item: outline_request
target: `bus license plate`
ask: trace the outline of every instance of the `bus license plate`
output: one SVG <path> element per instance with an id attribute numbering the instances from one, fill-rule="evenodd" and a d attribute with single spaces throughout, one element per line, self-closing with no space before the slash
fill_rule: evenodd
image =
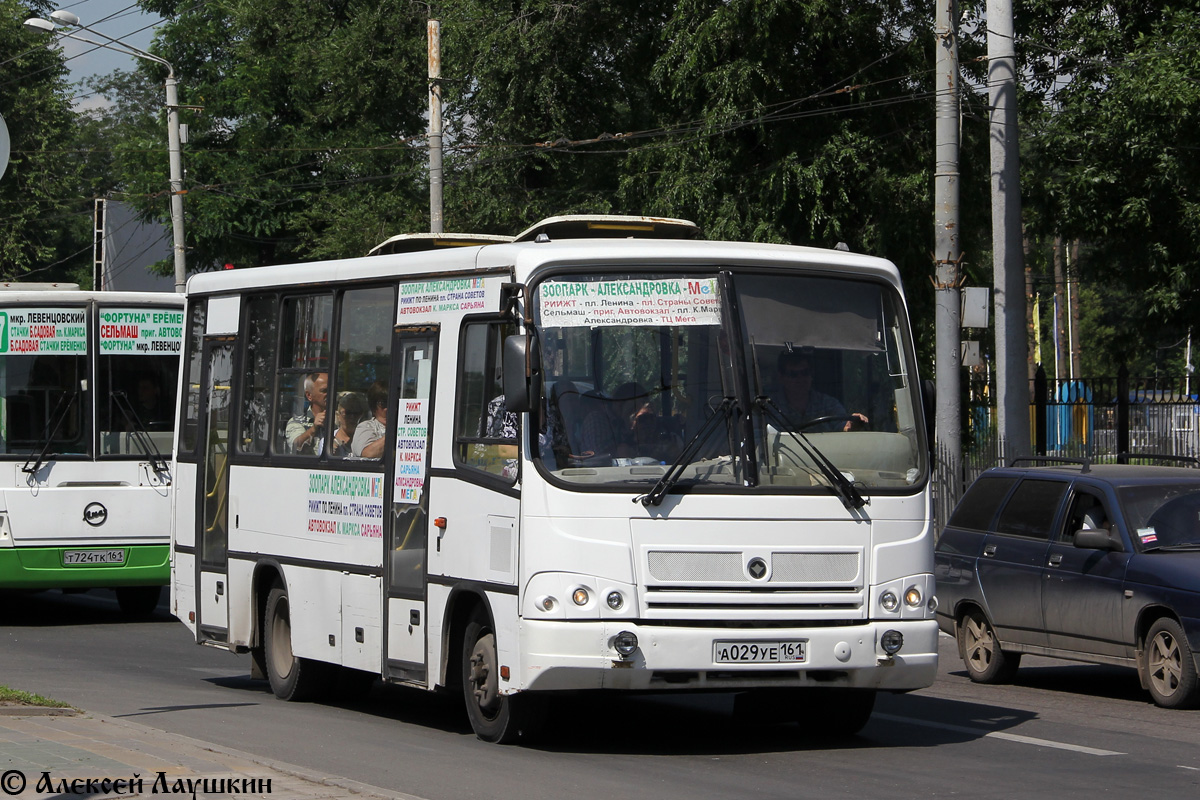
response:
<path id="1" fill-rule="evenodd" d="M 117 564 L 125 564 L 125 551 L 121 549 L 111 549 L 109 550 L 68 550 L 63 552 L 63 561 L 65 565 Z"/>
<path id="2" fill-rule="evenodd" d="M 805 641 L 760 641 L 752 642 L 714 641 L 713 646 L 713 662 L 718 663 L 797 663 L 805 661 Z"/>

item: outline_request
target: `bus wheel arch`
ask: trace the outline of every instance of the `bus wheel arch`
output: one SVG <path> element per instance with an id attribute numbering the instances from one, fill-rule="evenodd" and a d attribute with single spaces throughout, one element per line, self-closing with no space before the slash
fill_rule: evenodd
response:
<path id="1" fill-rule="evenodd" d="M 255 565 L 252 581 L 252 594 L 250 643 L 251 667 L 252 678 L 268 680 L 265 651 L 265 613 L 270 590 L 276 586 L 286 586 L 281 565 L 272 559 L 261 561 Z"/>

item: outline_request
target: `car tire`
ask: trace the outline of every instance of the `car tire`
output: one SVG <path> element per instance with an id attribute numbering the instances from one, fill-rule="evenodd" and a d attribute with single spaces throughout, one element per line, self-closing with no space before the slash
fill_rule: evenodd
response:
<path id="1" fill-rule="evenodd" d="M 987 684 L 998 684 L 1011 682 L 1019 666 L 1021 654 L 1003 651 L 1000 647 L 992 625 L 981 611 L 973 610 L 966 613 L 957 625 L 957 635 L 959 650 L 969 677 L 973 682 Z"/>
<path id="2" fill-rule="evenodd" d="M 1143 666 L 1148 688 L 1155 703 L 1163 708 L 1190 708 L 1195 706 L 1200 698 L 1200 683 L 1191 649 L 1179 623 L 1171 618 L 1161 618 L 1152 625 L 1147 635 L 1143 652 Z"/>

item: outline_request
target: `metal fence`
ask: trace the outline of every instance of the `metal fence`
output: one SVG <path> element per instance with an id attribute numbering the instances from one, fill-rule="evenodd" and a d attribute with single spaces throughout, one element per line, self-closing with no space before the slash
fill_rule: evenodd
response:
<path id="1" fill-rule="evenodd" d="M 1040 455 L 1086 458 L 1095 463 L 1115 463 L 1120 453 L 1200 457 L 1200 400 L 1190 379 L 1130 378 L 1124 369 L 1117 377 L 1059 380 L 1047 379 L 1041 371 L 1032 383 L 1030 414 L 1031 443 L 1028 451 Z M 966 412 L 967 426 L 962 447 L 962 463 L 953 470 L 943 448 L 937 448 L 934 470 L 934 519 L 939 533 L 966 488 L 987 468 L 1007 464 L 1007 453 L 1015 449 L 1000 440 L 996 423 L 997 411 L 984 384 L 971 384 Z"/>

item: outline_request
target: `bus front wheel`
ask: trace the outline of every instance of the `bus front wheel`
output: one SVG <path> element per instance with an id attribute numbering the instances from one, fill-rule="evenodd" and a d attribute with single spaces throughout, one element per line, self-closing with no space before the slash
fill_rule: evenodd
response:
<path id="1" fill-rule="evenodd" d="M 541 719 L 539 698 L 527 694 L 501 695 L 499 684 L 500 680 L 495 635 L 490 622 L 484 612 L 477 610 L 464 630 L 461 671 L 464 700 L 473 730 L 481 740 L 497 743 L 511 743 L 522 737 L 530 737 Z"/>
<path id="2" fill-rule="evenodd" d="M 313 699 L 328 685 L 328 665 L 310 659 L 297 657 L 293 654 L 291 640 L 290 607 L 286 590 L 281 586 L 274 586 L 268 596 L 264 615 L 266 623 L 264 652 L 268 679 L 272 690 L 279 699 L 297 701 Z"/>

